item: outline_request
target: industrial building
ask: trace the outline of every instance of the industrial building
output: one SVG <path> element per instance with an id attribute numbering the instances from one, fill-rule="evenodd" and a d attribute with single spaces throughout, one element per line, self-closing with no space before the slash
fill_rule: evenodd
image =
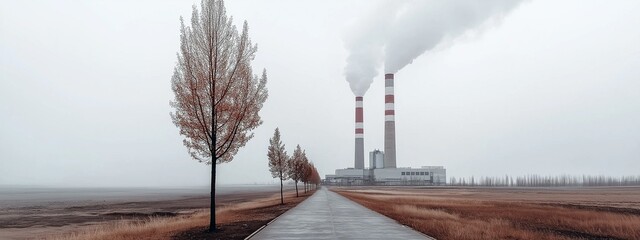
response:
<path id="1" fill-rule="evenodd" d="M 404 167 L 398 168 L 396 164 L 395 121 L 394 74 L 385 74 L 385 115 L 384 138 L 384 152 L 377 149 L 369 153 L 369 168 L 364 168 L 364 130 L 363 123 L 364 117 L 362 96 L 356 96 L 355 101 L 355 145 L 354 168 L 340 169 L 335 170 L 335 174 L 326 175 L 324 180 L 325 184 L 346 185 L 438 185 L 446 183 L 446 169 L 442 166 L 423 166 L 419 168 Z"/>
<path id="2" fill-rule="evenodd" d="M 370 151 L 369 168 L 358 168 L 336 169 L 334 174 L 325 175 L 325 184 L 338 185 L 441 185 L 446 183 L 446 169 L 442 166 L 423 166 L 419 168 L 404 167 L 400 168 L 388 168 L 380 167 L 383 163 L 384 157 L 384 153 L 378 150 Z"/>
<path id="3" fill-rule="evenodd" d="M 380 168 L 384 168 L 384 152 L 381 151 L 377 149 L 371 152 L 370 151 L 369 160 L 369 168 L 372 169 Z"/>

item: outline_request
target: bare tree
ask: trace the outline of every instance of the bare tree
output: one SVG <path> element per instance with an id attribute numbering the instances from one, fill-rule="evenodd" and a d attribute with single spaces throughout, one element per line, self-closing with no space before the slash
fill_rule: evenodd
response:
<path id="1" fill-rule="evenodd" d="M 303 152 L 303 155 L 301 164 L 300 168 L 301 180 L 303 183 L 305 193 L 306 193 L 308 189 L 307 187 L 309 180 L 310 173 L 311 173 L 309 169 L 311 166 L 309 161 L 307 157 L 305 152 Z"/>
<path id="2" fill-rule="evenodd" d="M 314 186 L 314 189 L 317 189 L 321 181 L 321 178 L 318 172 L 316 167 L 315 167 L 313 163 L 311 163 L 311 171 L 310 180 L 309 178 L 310 183 Z"/>
<path id="3" fill-rule="evenodd" d="M 251 43 L 248 34 L 248 26 L 245 20 L 241 34 L 228 16 L 222 0 L 201 0 L 201 15 L 195 5 L 193 9 L 190 27 L 185 25 L 181 17 L 180 49 L 177 55 L 178 60 L 172 78 L 172 89 L 176 97 L 170 104 L 175 110 L 171 115 L 173 122 L 179 129 L 184 138 L 183 142 L 192 158 L 212 166 L 211 187 L 211 204 L 210 231 L 215 232 L 215 198 L 216 164 L 231 161 L 239 148 L 244 146 L 254 135 L 250 132 L 262 123 L 258 113 L 267 97 L 266 83 L 267 79 L 264 69 L 261 77 L 254 76 L 250 65 L 258 48 Z"/>
<path id="4" fill-rule="evenodd" d="M 269 162 L 269 169 L 271 173 L 273 178 L 279 178 L 281 187 L 281 204 L 284 204 L 283 197 L 283 181 L 288 179 L 287 172 L 287 163 L 289 158 L 286 152 L 285 147 L 281 140 L 280 130 L 276 127 L 273 137 L 269 140 L 270 144 L 268 148 L 268 152 L 267 154 Z"/>
<path id="5" fill-rule="evenodd" d="M 506 175 L 505 178 L 499 177 L 481 177 L 476 183 L 471 176 L 470 185 L 494 187 L 560 187 L 569 186 L 574 187 L 585 186 L 640 186 L 640 176 L 623 176 L 619 177 L 603 176 L 604 175 L 596 176 L 583 175 L 581 176 L 564 175 L 554 176 L 543 176 L 536 174 L 530 174 L 524 176 L 514 177 Z M 467 186 L 467 178 L 460 178 L 457 182 L 453 176 L 449 185 Z"/>
<path id="6" fill-rule="evenodd" d="M 304 170 L 303 180 L 305 184 L 305 191 L 311 190 L 311 186 L 314 186 L 314 189 L 318 189 L 317 188 L 321 181 L 321 178 L 316 168 L 313 163 L 306 160 L 306 155 L 305 157 L 304 157 L 306 161 L 305 165 Z"/>
<path id="7" fill-rule="evenodd" d="M 302 178 L 303 173 L 304 169 L 304 163 L 303 159 L 304 155 L 303 156 L 304 152 L 301 148 L 300 145 L 297 145 L 296 148 L 293 153 L 287 164 L 287 171 L 290 178 L 294 181 L 296 190 L 296 197 L 300 196 L 299 195 L 298 190 L 298 183 Z"/>

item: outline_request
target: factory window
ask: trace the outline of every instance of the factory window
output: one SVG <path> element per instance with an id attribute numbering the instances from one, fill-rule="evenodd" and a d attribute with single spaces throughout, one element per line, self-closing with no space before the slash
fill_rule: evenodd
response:
<path id="1" fill-rule="evenodd" d="M 415 175 L 415 172 L 411 172 L 411 175 Z"/>
<path id="2" fill-rule="evenodd" d="M 425 175 L 425 172 L 420 172 L 420 175 Z"/>
<path id="3" fill-rule="evenodd" d="M 401 172 L 401 175 L 405 175 L 405 172 Z"/>
<path id="4" fill-rule="evenodd" d="M 429 175 L 429 172 L 426 172 L 426 175 Z"/>

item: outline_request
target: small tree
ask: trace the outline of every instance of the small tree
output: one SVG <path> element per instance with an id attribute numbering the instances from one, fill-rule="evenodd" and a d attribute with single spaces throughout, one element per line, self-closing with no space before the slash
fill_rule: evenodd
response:
<path id="1" fill-rule="evenodd" d="M 309 165 L 307 169 L 307 176 L 309 184 L 314 186 L 314 189 L 317 189 L 321 179 L 317 170 L 313 164 L 314 163 L 309 163 Z"/>
<path id="2" fill-rule="evenodd" d="M 271 173 L 273 178 L 279 178 L 281 187 L 281 204 L 284 204 L 283 197 L 283 181 L 287 179 L 287 168 L 288 156 L 285 149 L 285 145 L 282 143 L 279 129 L 276 127 L 273 137 L 269 140 L 270 144 L 268 148 L 268 152 L 267 154 L 269 162 L 269 169 Z"/>
<path id="3" fill-rule="evenodd" d="M 296 197 L 300 196 L 299 195 L 298 190 L 298 182 L 302 179 L 303 171 L 303 166 L 304 162 L 303 161 L 304 153 L 299 144 L 298 146 L 297 144 L 296 148 L 293 153 L 287 164 L 287 171 L 290 178 L 294 181 L 295 185 L 296 193 Z"/>
<path id="4" fill-rule="evenodd" d="M 171 115 L 173 122 L 179 129 L 184 138 L 183 142 L 192 158 L 211 165 L 211 191 L 210 232 L 215 232 L 215 201 L 216 165 L 222 163 L 231 161 L 240 148 L 253 137 L 251 131 L 262 123 L 258 113 L 267 97 L 266 80 L 266 70 L 260 77 L 253 75 L 251 64 L 257 48 L 249 39 L 247 22 L 245 21 L 240 34 L 231 18 L 227 17 L 223 1 L 219 0 L 201 0 L 201 14 L 194 5 L 190 25 L 186 27 L 181 17 L 180 38 L 180 48 L 177 55 L 177 61 L 171 81 L 175 99 L 169 103 L 175 110 Z"/>
<path id="5" fill-rule="evenodd" d="M 300 169 L 301 180 L 303 183 L 305 194 L 307 191 L 307 186 L 309 178 L 310 171 L 309 173 L 310 164 L 305 152 L 303 152 L 303 155 L 302 160 L 300 166 L 301 164 L 299 171 Z"/>

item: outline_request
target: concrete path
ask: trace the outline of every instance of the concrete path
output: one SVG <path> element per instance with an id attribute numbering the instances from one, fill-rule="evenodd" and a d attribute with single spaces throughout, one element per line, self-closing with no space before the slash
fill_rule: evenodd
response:
<path id="1" fill-rule="evenodd" d="M 314 194 L 294 208 L 289 210 L 250 239 L 386 239 L 429 239 L 428 237 L 387 217 L 366 208 L 323 187 Z"/>

